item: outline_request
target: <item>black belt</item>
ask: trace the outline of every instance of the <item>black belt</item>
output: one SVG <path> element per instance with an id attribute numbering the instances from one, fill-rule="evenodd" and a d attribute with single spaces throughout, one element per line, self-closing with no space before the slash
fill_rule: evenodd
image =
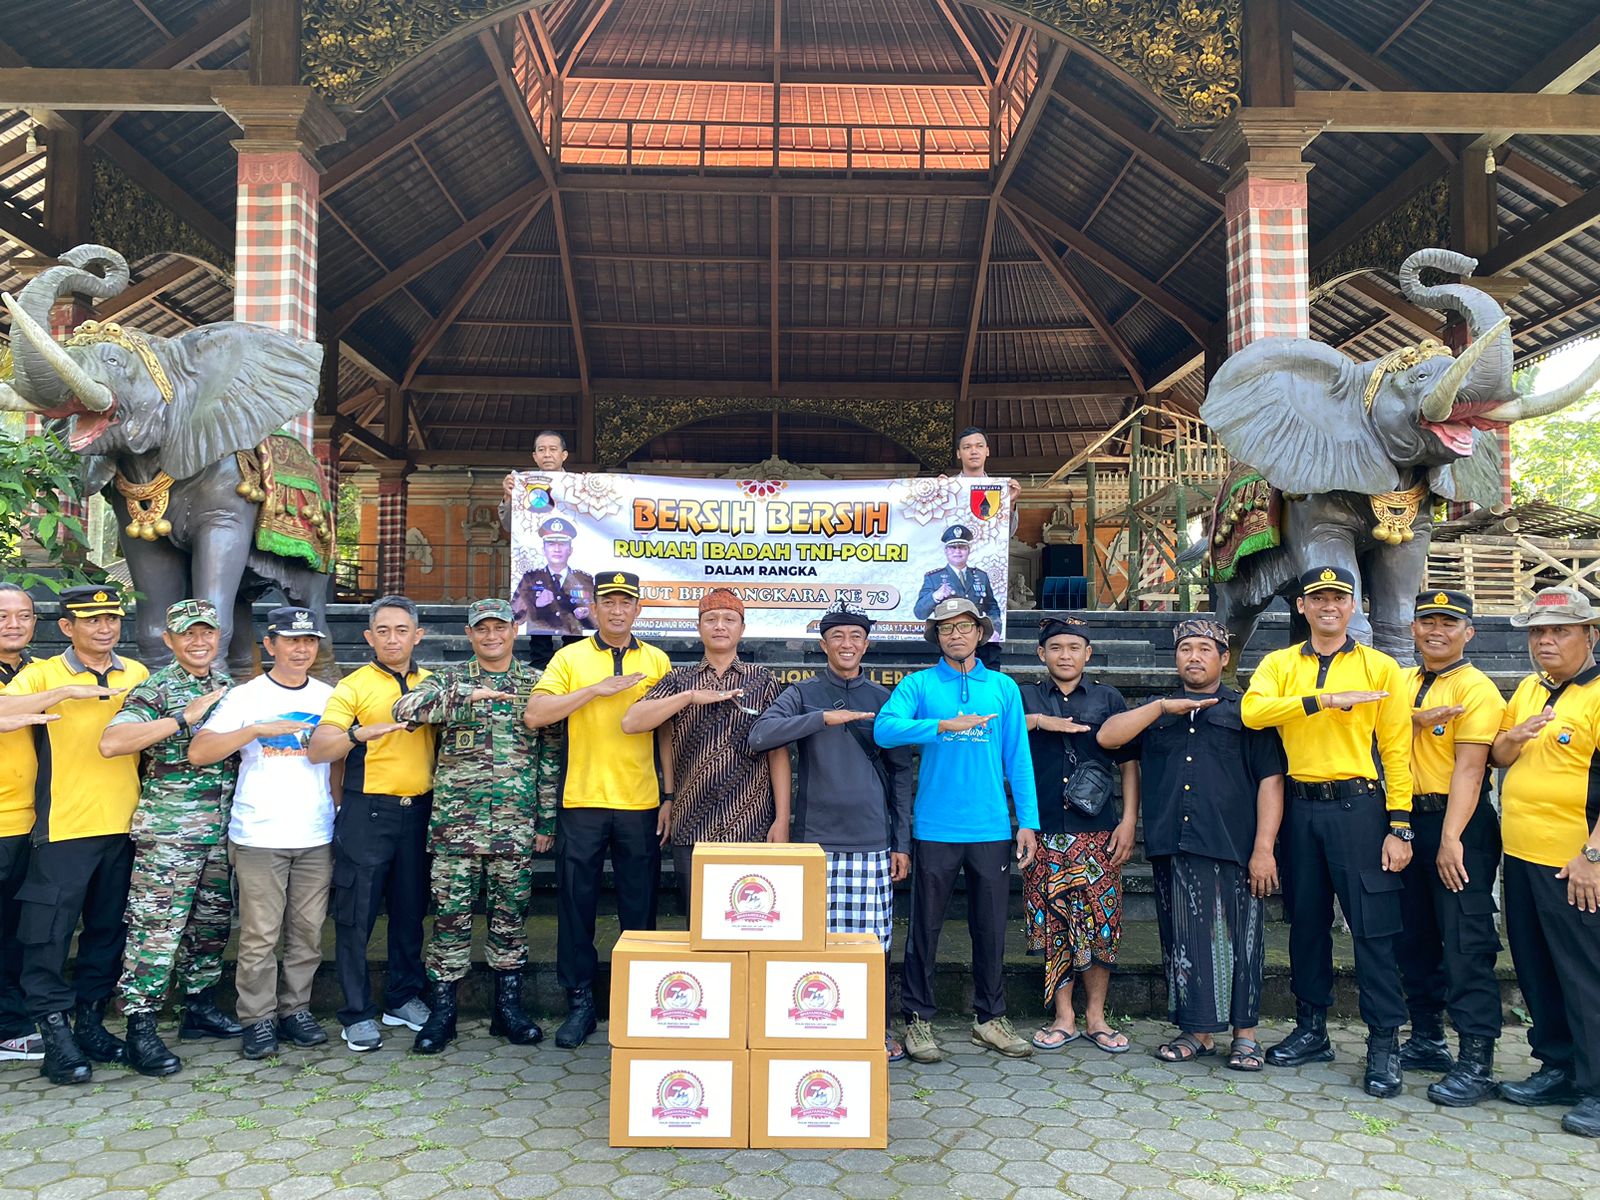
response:
<path id="1" fill-rule="evenodd" d="M 1442 813 L 1447 809 L 1449 797 L 1447 793 L 1415 793 L 1412 799 L 1412 808 L 1415 813 Z"/>
<path id="2" fill-rule="evenodd" d="M 390 801 L 401 807 L 410 807 L 414 805 L 430 801 L 432 795 L 431 791 L 418 796 L 400 796 L 389 794 L 372 793 L 363 791 L 355 792 L 345 792 L 344 803 L 361 799 Z"/>
<path id="3" fill-rule="evenodd" d="M 1309 782 L 1290 779 L 1291 794 L 1294 798 L 1321 801 L 1335 801 L 1379 796 L 1383 793 L 1378 780 L 1351 779 L 1322 782 Z"/>

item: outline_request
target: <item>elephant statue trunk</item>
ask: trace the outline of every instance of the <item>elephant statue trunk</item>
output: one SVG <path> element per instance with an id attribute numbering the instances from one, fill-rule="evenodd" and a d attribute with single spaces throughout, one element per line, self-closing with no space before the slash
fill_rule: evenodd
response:
<path id="1" fill-rule="evenodd" d="M 14 368 L 13 395 L 35 410 L 53 414 L 66 407 L 74 394 L 85 408 L 101 412 L 111 404 L 111 393 L 78 368 L 61 348 L 49 334 L 50 311 L 63 295 L 78 294 L 100 299 L 116 296 L 126 288 L 131 273 L 123 255 L 106 247 L 85 244 L 62 253 L 60 263 L 27 282 L 16 299 L 5 298 L 13 319 L 12 347 Z M 105 271 L 103 275 L 88 269 L 98 265 Z"/>
<path id="2" fill-rule="evenodd" d="M 1514 350 L 1508 328 L 1496 332 L 1495 328 L 1505 315 L 1495 298 L 1477 288 L 1464 284 L 1423 285 L 1419 280 L 1422 269 L 1429 268 L 1460 275 L 1469 275 L 1477 266 L 1477 260 L 1469 256 L 1441 248 L 1428 248 L 1414 252 L 1405 259 L 1397 274 L 1402 293 L 1413 303 L 1432 310 L 1457 314 L 1465 320 L 1471 340 L 1490 337 L 1488 352 L 1480 359 L 1481 378 L 1489 382 L 1478 398 L 1498 399 L 1510 394 Z"/>
<path id="3" fill-rule="evenodd" d="M 1421 415 L 1427 422 L 1438 423 L 1446 421 L 1451 417 L 1458 394 L 1480 368 L 1482 360 L 1501 335 L 1508 335 L 1510 318 L 1502 318 L 1482 337 L 1477 338 L 1456 358 L 1421 404 Z"/>

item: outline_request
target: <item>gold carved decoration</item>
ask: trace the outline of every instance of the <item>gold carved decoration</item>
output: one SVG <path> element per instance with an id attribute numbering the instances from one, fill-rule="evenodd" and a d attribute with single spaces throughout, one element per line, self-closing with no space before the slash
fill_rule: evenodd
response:
<path id="1" fill-rule="evenodd" d="M 63 344 L 69 347 L 97 345 L 103 343 L 112 343 L 139 357 L 166 403 L 170 404 L 175 396 L 174 388 L 159 359 L 143 334 L 132 330 L 125 330 L 119 323 L 88 320 L 81 323 Z"/>
<path id="2" fill-rule="evenodd" d="M 1374 270 L 1392 273 L 1398 270 L 1406 257 L 1418 246 L 1450 246 L 1450 204 L 1448 180 L 1442 176 L 1434 182 L 1421 188 L 1404 203 L 1369 227 L 1364 233 L 1312 268 L 1312 284 L 1321 285 L 1357 272 Z"/>
<path id="3" fill-rule="evenodd" d="M 1391 351 L 1375 362 L 1363 395 L 1364 406 L 1369 413 L 1385 377 L 1389 374 L 1408 370 L 1427 358 L 1451 356 L 1451 351 L 1436 339 L 1428 338 L 1417 344 Z"/>
<path id="4" fill-rule="evenodd" d="M 1377 523 L 1371 531 L 1376 540 L 1393 545 L 1399 545 L 1413 540 L 1415 535 L 1412 526 L 1429 494 L 1429 484 L 1425 481 L 1407 489 L 1369 496 L 1370 505 Z"/>
<path id="5" fill-rule="evenodd" d="M 1241 40 L 1242 0 L 989 0 L 986 7 L 1008 10 L 1089 47 L 1145 85 L 1173 110 L 1180 124 L 1212 127 L 1227 118 L 1241 102 L 1242 60 Z"/>
<path id="6" fill-rule="evenodd" d="M 302 73 L 304 81 L 320 90 L 329 102 L 352 104 L 417 57 L 465 27 L 499 13 L 538 7 L 527 0 L 305 0 L 303 7 Z"/>
<path id="7" fill-rule="evenodd" d="M 674 397 L 597 394 L 595 425 L 596 458 L 602 465 L 617 465 L 657 436 L 716 415 L 756 412 L 805 412 L 851 422 L 885 436 L 913 454 L 925 468 L 936 470 L 949 464 L 954 424 L 954 403 L 949 400 L 909 401 L 847 398 L 837 399 L 809 398 L 779 399 L 752 397 Z"/>
<path id="8" fill-rule="evenodd" d="M 115 487 L 127 503 L 130 519 L 124 530 L 128 537 L 151 541 L 169 535 L 173 526 L 165 517 L 170 498 L 170 492 L 175 480 L 163 470 L 151 481 L 141 484 L 128 480 L 119 471 L 114 477 Z"/>
<path id="9" fill-rule="evenodd" d="M 231 274 L 233 266 L 230 249 L 216 246 L 145 191 L 120 169 L 102 157 L 96 155 L 89 236 L 97 244 L 117 247 L 130 262 L 155 254 L 183 254 L 214 265 Z"/>

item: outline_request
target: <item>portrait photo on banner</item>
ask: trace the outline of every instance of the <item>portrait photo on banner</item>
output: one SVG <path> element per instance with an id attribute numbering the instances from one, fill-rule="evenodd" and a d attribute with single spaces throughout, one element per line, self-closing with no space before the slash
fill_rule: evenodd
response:
<path id="1" fill-rule="evenodd" d="M 995 641 L 1004 637 L 1011 507 L 1006 479 L 962 477 L 782 481 L 529 471 L 517 474 L 511 496 L 511 568 L 508 586 L 519 633 L 580 636 L 595 630 L 595 582 L 608 572 L 625 571 L 640 576 L 643 610 L 635 629 L 639 634 L 694 634 L 700 596 L 717 587 L 731 588 L 745 601 L 747 638 L 799 638 L 814 634 L 820 613 L 843 602 L 869 615 L 878 639 L 920 640 L 928 614 L 939 601 L 954 596 L 968 598 L 992 624 Z"/>

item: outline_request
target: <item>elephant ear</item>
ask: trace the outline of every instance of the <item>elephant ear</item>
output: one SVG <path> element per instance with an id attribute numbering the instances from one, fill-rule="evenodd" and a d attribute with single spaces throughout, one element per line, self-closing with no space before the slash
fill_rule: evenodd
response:
<path id="1" fill-rule="evenodd" d="M 1506 431 L 1474 430 L 1474 448 L 1471 454 L 1444 465 L 1430 468 L 1428 472 L 1428 483 L 1433 494 L 1447 500 L 1473 503 L 1483 507 L 1492 507 L 1502 502 L 1502 453 L 1501 440 Z"/>
<path id="2" fill-rule="evenodd" d="M 313 407 L 319 390 L 322 346 L 259 325 L 225 322 L 198 328 L 162 344 L 162 357 L 175 388 L 167 417 L 164 441 L 159 451 L 161 468 L 176 479 L 190 478 L 228 455 L 255 447 L 288 421 Z"/>
<path id="3" fill-rule="evenodd" d="M 1361 366 L 1327 345 L 1310 340 L 1274 338 L 1255 341 L 1228 359 L 1213 378 L 1200 412 L 1233 457 L 1255 468 L 1274 487 L 1290 493 L 1312 494 L 1341 490 L 1372 494 L 1393 490 L 1399 483 L 1397 471 L 1370 428 L 1362 396 L 1367 373 Z"/>

